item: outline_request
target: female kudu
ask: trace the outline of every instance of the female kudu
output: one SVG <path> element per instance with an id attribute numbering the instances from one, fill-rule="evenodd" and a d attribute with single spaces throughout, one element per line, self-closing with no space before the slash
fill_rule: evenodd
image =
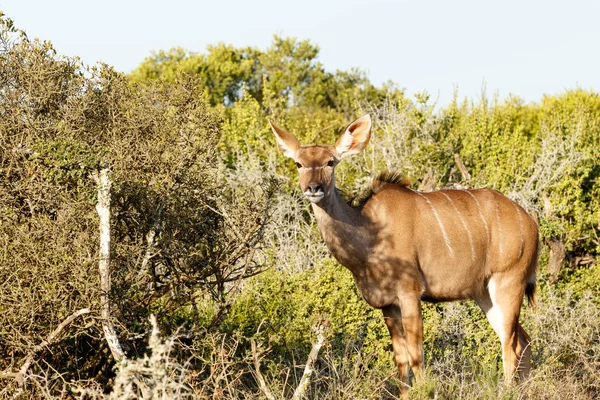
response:
<path id="1" fill-rule="evenodd" d="M 415 192 L 394 175 L 385 174 L 374 180 L 370 197 L 357 207 L 350 206 L 341 198 L 334 185 L 334 169 L 342 158 L 362 151 L 370 140 L 371 122 L 369 115 L 365 115 L 351 124 L 333 146 L 303 145 L 291 134 L 271 123 L 279 149 L 297 163 L 301 189 L 311 203 L 323 238 L 334 257 L 351 271 L 362 296 L 371 306 L 382 309 L 392 340 L 393 349 L 402 385 L 401 392 L 405 396 L 409 382 L 408 369 L 409 364 L 418 380 L 422 375 L 423 357 L 421 301 L 446 301 L 474 299 L 484 312 L 501 341 L 505 380 L 510 383 L 517 368 L 521 379 L 528 375 L 530 368 L 530 338 L 518 321 L 524 293 L 533 304 L 538 253 L 538 232 L 536 223 L 521 207 L 495 190 L 486 189 L 468 190 L 443 190 L 427 193 Z"/>

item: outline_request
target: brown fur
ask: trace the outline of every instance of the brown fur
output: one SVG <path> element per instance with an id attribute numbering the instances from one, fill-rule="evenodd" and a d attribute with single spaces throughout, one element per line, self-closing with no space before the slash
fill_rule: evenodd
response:
<path id="1" fill-rule="evenodd" d="M 372 181 L 368 190 L 360 195 L 355 197 L 348 202 L 352 207 L 361 207 L 368 202 L 373 195 L 377 193 L 387 184 L 402 186 L 408 186 L 412 181 L 399 171 L 382 171 Z"/>
<path id="2" fill-rule="evenodd" d="M 486 189 L 466 190 L 446 190 L 424 193 L 407 188 L 407 179 L 396 173 L 384 173 L 374 180 L 369 193 L 352 207 L 344 202 L 335 187 L 334 170 L 340 159 L 363 150 L 370 137 L 370 117 L 364 116 L 350 125 L 334 146 L 300 146 L 292 135 L 272 125 L 278 144 L 283 152 L 299 164 L 299 180 L 302 190 L 310 201 L 324 241 L 335 258 L 352 272 L 361 295 L 373 307 L 382 309 L 392 340 L 396 363 L 403 385 L 401 393 L 407 395 L 409 364 L 418 380 L 423 371 L 423 341 L 421 301 L 446 301 L 474 299 L 483 310 L 502 343 L 505 380 L 510 383 L 517 368 L 521 379 L 526 379 L 530 368 L 530 338 L 519 323 L 519 314 L 524 295 L 534 304 L 535 281 L 538 253 L 538 231 L 536 222 L 518 205 L 495 190 Z"/>

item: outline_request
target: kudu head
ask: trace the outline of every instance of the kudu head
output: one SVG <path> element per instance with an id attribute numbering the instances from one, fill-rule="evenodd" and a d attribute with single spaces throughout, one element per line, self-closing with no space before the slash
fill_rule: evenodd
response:
<path id="1" fill-rule="evenodd" d="M 330 196 L 335 187 L 334 176 L 334 170 L 339 161 L 344 157 L 360 152 L 366 147 L 369 141 L 371 132 L 371 120 L 368 113 L 350 124 L 334 145 L 302 145 L 292 134 L 270 122 L 271 127 L 274 133 L 279 150 L 287 157 L 294 159 L 298 169 L 300 186 L 306 198 L 313 203 L 318 203 Z"/>

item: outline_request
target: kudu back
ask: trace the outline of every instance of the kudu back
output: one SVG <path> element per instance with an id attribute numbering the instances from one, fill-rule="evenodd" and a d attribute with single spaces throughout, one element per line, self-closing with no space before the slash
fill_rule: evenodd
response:
<path id="1" fill-rule="evenodd" d="M 278 147 L 283 154 L 296 162 L 301 189 L 311 203 L 323 238 L 334 257 L 352 273 L 362 296 L 371 306 L 381 309 L 391 336 L 395 359 L 402 384 L 401 393 L 406 395 L 409 382 L 408 369 L 410 365 L 417 380 L 421 378 L 423 366 L 423 349 L 421 301 L 448 301 L 472 299 L 478 303 L 501 341 L 505 381 L 512 382 L 516 370 L 523 381 L 530 371 L 530 338 L 519 323 L 520 309 L 525 293 L 532 304 L 535 300 L 535 278 L 538 256 L 538 230 L 536 222 L 516 203 L 494 190 L 487 189 L 465 190 L 445 190 L 423 193 L 410 189 L 404 180 L 393 174 L 384 174 L 373 180 L 371 194 L 357 206 L 350 206 L 341 197 L 335 187 L 334 169 L 343 157 L 363 151 L 370 139 L 371 121 L 367 114 L 349 125 L 334 146 L 301 145 L 293 135 L 271 123 Z"/>

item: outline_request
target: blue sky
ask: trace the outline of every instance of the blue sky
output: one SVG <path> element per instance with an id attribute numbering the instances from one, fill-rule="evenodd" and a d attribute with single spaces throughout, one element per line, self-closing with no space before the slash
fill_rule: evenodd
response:
<path id="1" fill-rule="evenodd" d="M 489 98 L 497 92 L 502 99 L 509 94 L 518 95 L 528 102 L 540 100 L 543 94 L 558 94 L 567 89 L 579 87 L 600 92 L 600 0 L 543 1 L 405 0 L 287 1 L 283 0 L 209 1 L 146 1 L 0 0 L 0 9 L 30 36 L 52 41 L 60 54 L 80 56 L 86 63 L 106 62 L 125 72 L 135 68 L 151 51 L 179 46 L 195 51 L 204 51 L 207 45 L 222 42 L 239 46 L 269 47 L 274 33 L 310 40 L 321 48 L 320 60 L 328 70 L 359 68 L 366 70 L 371 81 L 378 84 L 390 79 L 411 93 L 426 90 L 443 105 L 449 102 L 456 86 L 460 97 L 478 99 L 484 85 Z"/>

